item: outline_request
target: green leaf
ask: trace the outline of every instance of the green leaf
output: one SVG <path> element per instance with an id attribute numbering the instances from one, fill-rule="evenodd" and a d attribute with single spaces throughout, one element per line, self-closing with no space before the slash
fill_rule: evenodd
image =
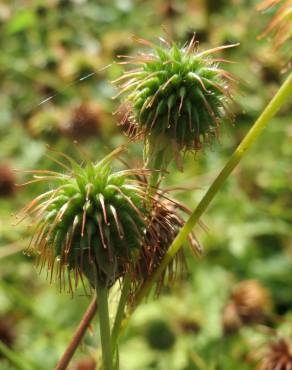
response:
<path id="1" fill-rule="evenodd" d="M 34 25 L 36 20 L 35 16 L 33 12 L 29 10 L 19 11 L 7 24 L 6 29 L 7 34 L 10 35 L 26 30 Z"/>

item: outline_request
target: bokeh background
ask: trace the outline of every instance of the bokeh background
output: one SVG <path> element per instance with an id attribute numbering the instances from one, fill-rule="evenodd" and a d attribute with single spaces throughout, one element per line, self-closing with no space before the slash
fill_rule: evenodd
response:
<path id="1" fill-rule="evenodd" d="M 256 0 L 106 0 L 92 1 L 80 0 L 32 1 L 2 0 L 0 6 L 0 232 L 0 370 L 25 369 L 53 370 L 90 300 L 80 289 L 72 300 L 70 294 L 60 294 L 56 283 L 49 285 L 45 273 L 38 274 L 33 258 L 22 253 L 29 240 L 28 221 L 15 226 L 14 214 L 39 192 L 46 189 L 46 185 L 14 186 L 28 179 L 20 170 L 35 169 L 57 169 L 56 165 L 47 156 L 47 144 L 80 160 L 81 155 L 74 141 L 94 160 L 100 159 L 117 145 L 126 144 L 130 151 L 124 158 L 132 165 L 142 164 L 142 144 L 128 142 L 117 125 L 118 118 L 112 115 L 119 103 L 119 99 L 113 100 L 116 90 L 110 82 L 123 72 L 115 55 L 136 53 L 138 46 L 132 39 L 133 34 L 152 40 L 160 36 L 171 37 L 183 45 L 195 32 L 202 48 L 240 42 L 240 47 L 224 51 L 223 56 L 237 62 L 226 67 L 243 80 L 235 94 L 237 116 L 234 125 L 227 124 L 223 127 L 220 141 L 194 156 L 186 156 L 183 174 L 173 166 L 163 185 L 185 187 L 174 195 L 193 209 L 237 145 L 284 79 L 288 48 L 274 50 L 269 40 L 258 40 L 257 36 L 263 31 L 275 11 L 256 12 Z M 187 276 L 169 289 L 164 289 L 158 301 L 150 299 L 139 307 L 121 341 L 121 369 L 126 370 L 234 370 L 255 369 L 273 339 L 292 337 L 292 244 L 291 240 L 292 202 L 291 185 L 292 137 L 291 108 L 288 104 L 281 110 L 219 193 L 202 219 L 208 230 L 196 229 L 197 236 L 205 249 L 204 258 L 198 259 L 185 247 L 189 267 Z M 95 320 L 71 364 L 70 370 L 91 370 L 99 360 L 99 340 Z M 112 307 L 118 296 L 112 295 Z M 7 358 L 14 358 L 14 364 Z"/>

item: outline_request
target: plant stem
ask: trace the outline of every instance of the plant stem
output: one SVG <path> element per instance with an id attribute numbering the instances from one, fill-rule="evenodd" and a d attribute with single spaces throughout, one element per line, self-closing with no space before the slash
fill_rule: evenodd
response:
<path id="1" fill-rule="evenodd" d="M 100 329 L 101 344 L 102 348 L 103 366 L 103 370 L 113 370 L 112 357 L 112 352 L 110 328 L 109 314 L 108 305 L 108 289 L 105 284 L 100 284 L 102 283 L 97 282 L 96 288 L 98 299 L 98 309 Z"/>
<path id="2" fill-rule="evenodd" d="M 86 331 L 95 314 L 97 310 L 97 302 L 96 297 L 95 295 L 86 311 L 80 323 L 73 336 L 73 337 L 65 351 L 62 357 L 58 363 L 55 369 L 56 370 L 65 370 L 69 364 Z"/>
<path id="3" fill-rule="evenodd" d="M 126 304 L 128 299 L 128 296 L 130 288 L 130 278 L 129 276 L 125 276 L 122 290 L 118 306 L 112 331 L 112 349 L 114 354 L 116 347 L 122 321 L 124 317 L 124 313 Z"/>
<path id="4" fill-rule="evenodd" d="M 148 182 L 148 194 L 150 199 L 153 194 L 155 194 L 158 185 L 161 179 L 161 174 L 166 171 L 169 163 L 170 163 L 171 157 L 169 149 L 169 144 L 162 135 L 161 135 L 154 138 L 152 137 L 148 140 L 144 149 L 144 159 L 145 165 L 144 167 L 153 171 L 150 176 Z"/>
<path id="5" fill-rule="evenodd" d="M 26 360 L 23 359 L 23 357 L 13 351 L 0 340 L 0 354 L 2 354 L 10 363 L 14 365 L 16 369 L 23 370 L 29 370 L 36 369 L 36 367 L 32 366 L 32 364 L 27 363 Z"/>
<path id="6" fill-rule="evenodd" d="M 155 192 L 161 176 L 161 172 L 163 164 L 163 151 L 161 151 L 156 154 L 155 158 L 150 158 L 153 160 L 148 161 L 145 166 L 145 167 L 150 169 L 153 170 L 149 178 L 148 187 L 148 191 L 147 189 L 148 195 L 148 199 L 150 206 L 152 202 L 151 197 Z"/>
<path id="7" fill-rule="evenodd" d="M 200 202 L 176 237 L 165 255 L 158 268 L 151 277 L 141 288 L 136 297 L 135 306 L 133 306 L 132 311 L 142 300 L 148 293 L 153 285 L 182 246 L 188 235 L 200 218 L 224 183 L 245 154 L 267 125 L 270 120 L 277 112 L 292 93 L 292 72 L 290 74 L 279 89 L 277 93 L 266 107 L 244 138 L 232 155 L 222 170 L 212 184 Z"/>

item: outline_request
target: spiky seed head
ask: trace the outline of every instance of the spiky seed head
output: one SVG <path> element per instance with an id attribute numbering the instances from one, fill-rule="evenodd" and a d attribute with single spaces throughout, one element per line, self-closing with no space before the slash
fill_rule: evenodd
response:
<path id="1" fill-rule="evenodd" d="M 70 278 L 75 279 L 75 287 L 79 279 L 85 275 L 94 287 L 97 280 L 109 286 L 126 273 L 135 273 L 134 262 L 139 253 L 148 222 L 149 216 L 149 211 L 146 206 L 146 192 L 147 186 L 135 180 L 135 176 L 141 175 L 147 170 L 127 170 L 115 172 L 111 171 L 111 162 L 121 149 L 118 149 L 96 164 L 88 161 L 82 166 L 64 154 L 67 164 L 58 162 L 67 169 L 67 174 L 50 171 L 34 171 L 34 180 L 28 182 L 48 181 L 53 188 L 45 193 L 40 195 L 23 209 L 24 216 L 29 215 L 33 218 L 34 232 L 29 249 L 36 252 L 39 256 L 41 267 L 46 263 L 51 276 L 55 276 L 60 279 L 61 287 L 65 285 L 65 274 L 68 279 L 70 291 L 74 289 Z"/>
<path id="2" fill-rule="evenodd" d="M 287 370 L 292 368 L 292 342 L 285 338 L 281 338 L 277 340 L 270 343 L 267 350 L 265 355 L 262 360 L 259 369 L 262 370 Z"/>
<path id="3" fill-rule="evenodd" d="M 176 340 L 176 336 L 174 331 L 171 327 L 168 322 L 162 319 L 157 319 L 150 321 L 147 325 L 145 335 L 147 341 L 149 345 L 152 349 L 162 351 L 166 351 L 172 349 L 175 344 Z"/>
<path id="4" fill-rule="evenodd" d="M 232 293 L 232 299 L 235 303 L 238 309 L 238 311 L 244 323 L 257 322 L 262 321 L 265 317 L 270 305 L 270 298 L 269 293 L 265 287 L 261 283 L 256 280 L 246 280 L 239 283 L 234 289 Z"/>
<path id="5" fill-rule="evenodd" d="M 270 300 L 269 293 L 266 288 L 261 285 L 257 280 L 245 280 L 236 285 L 232 293 L 229 301 L 224 308 L 223 317 L 223 326 L 225 334 L 235 332 L 243 325 L 257 322 L 258 323 L 262 322 L 266 319 L 270 304 Z"/>
<path id="6" fill-rule="evenodd" d="M 57 278 L 60 282 L 60 289 L 65 288 L 67 281 L 69 289 L 72 293 L 77 286 L 79 278 L 83 281 L 84 275 L 93 287 L 97 281 L 109 286 L 126 274 L 130 274 L 133 295 L 156 269 L 184 222 L 181 213 L 190 213 L 185 206 L 169 198 L 159 189 L 149 198 L 147 177 L 152 171 L 138 169 L 113 172 L 111 166 L 112 160 L 121 153 L 122 148 L 116 150 L 96 164 L 87 161 L 82 166 L 63 153 L 59 153 L 66 161 L 65 163 L 53 158 L 67 173 L 42 170 L 25 171 L 34 174 L 33 179 L 23 185 L 44 181 L 50 182 L 52 189 L 38 196 L 20 211 L 19 222 L 28 216 L 32 219 L 33 235 L 27 252 L 37 254 L 41 269 L 46 263 L 50 279 Z M 178 273 L 184 271 L 184 256 L 181 251 L 174 259 L 157 283 L 157 293 L 163 284 L 172 282 Z M 197 254 L 201 254 L 201 247 L 191 232 L 188 236 L 190 246 Z"/>
<path id="7" fill-rule="evenodd" d="M 84 140 L 89 138 L 96 137 L 100 136 L 101 132 L 101 128 L 103 119 L 103 114 L 101 109 L 99 105 L 95 103 L 91 102 L 84 102 L 72 108 L 65 119 L 60 123 L 60 129 L 65 135 L 77 140 Z"/>
<path id="8" fill-rule="evenodd" d="M 138 128 L 144 135 L 147 144 L 148 158 L 163 150 L 169 153 L 164 156 L 167 162 L 173 157 L 177 158 L 177 152 L 199 150 L 205 142 L 210 142 L 212 138 L 218 136 L 221 122 L 226 118 L 233 119 L 231 107 L 231 87 L 235 79 L 232 75 L 220 67 L 220 62 L 227 62 L 221 58 L 213 58 L 211 55 L 233 45 L 225 46 L 199 52 L 198 43 L 194 37 L 187 46 L 179 47 L 174 42 L 170 43 L 162 39 L 160 46 L 142 39 L 136 40 L 143 45 L 152 48 L 153 52 L 146 54 L 141 52 L 135 57 L 118 56 L 127 58 L 120 64 L 131 64 L 138 67 L 126 72 L 114 82 L 119 84 L 120 91 L 118 95 L 125 94 L 125 100 L 129 107 L 125 114 L 124 121 L 130 120 L 133 126 Z"/>

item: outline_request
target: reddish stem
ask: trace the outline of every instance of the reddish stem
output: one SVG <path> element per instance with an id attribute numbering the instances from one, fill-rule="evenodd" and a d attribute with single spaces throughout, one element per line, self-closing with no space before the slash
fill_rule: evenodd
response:
<path id="1" fill-rule="evenodd" d="M 65 370 L 69 364 L 86 331 L 97 310 L 97 304 L 96 297 L 94 297 L 84 315 L 79 325 L 74 334 L 72 339 L 64 353 L 62 357 L 58 363 L 55 369 L 56 370 Z"/>

